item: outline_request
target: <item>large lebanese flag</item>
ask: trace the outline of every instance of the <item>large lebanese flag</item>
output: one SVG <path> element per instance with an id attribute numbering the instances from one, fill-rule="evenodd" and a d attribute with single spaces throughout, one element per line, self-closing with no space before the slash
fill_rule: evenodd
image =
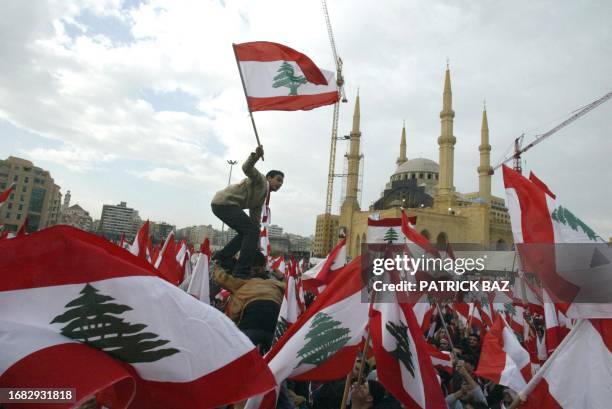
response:
<path id="1" fill-rule="evenodd" d="M 238 62 L 247 96 L 250 111 L 279 110 L 289 111 L 298 110 L 307 110 L 336 103 L 339 97 L 336 85 L 334 72 L 319 69 L 309 57 L 291 48 L 281 44 L 263 41 L 258 41 L 233 45 Z"/>
<path id="2" fill-rule="evenodd" d="M 520 396 L 527 396 L 527 403 L 520 407 L 539 409 L 566 408 L 609 408 L 612 401 L 612 332 L 612 319 L 586 319 L 580 321 L 552 357 L 545 363 L 529 385 L 521 391 Z"/>
<path id="3" fill-rule="evenodd" d="M 501 385 L 507 386 L 516 391 L 522 390 L 531 378 L 531 362 L 529 353 L 523 348 L 516 337 L 504 322 L 502 316 L 498 315 L 493 325 L 484 337 L 480 358 L 475 374 Z"/>
<path id="4" fill-rule="evenodd" d="M 363 338 L 368 320 L 368 303 L 362 301 L 362 291 L 365 285 L 361 269 L 361 257 L 357 257 L 340 271 L 323 293 L 319 295 L 303 315 L 284 334 L 266 355 L 265 359 L 273 373 L 278 385 L 286 379 L 299 380 L 316 380 L 320 381 L 335 380 L 347 375 L 351 370 Z M 252 398 L 247 402 L 246 409 L 275 407 L 277 397 L 275 391 Z"/>
<path id="5" fill-rule="evenodd" d="M 432 361 L 434 358 L 422 334 L 411 307 L 409 303 L 399 303 L 396 298 L 396 303 L 389 300 L 374 303 L 371 311 L 370 326 L 372 345 L 376 361 L 378 378 L 388 391 L 406 407 L 415 408 L 447 408 Z"/>
<path id="6" fill-rule="evenodd" d="M 524 270 L 537 274 L 554 302 L 571 302 L 567 317 L 574 318 L 612 318 L 612 249 L 588 226 L 571 211 L 560 205 L 546 185 L 532 174 L 529 179 L 504 165 L 503 174 L 508 208 L 511 220 L 514 240 L 518 248 Z"/>
<path id="7" fill-rule="evenodd" d="M 148 262 L 132 255 L 104 239 L 68 226 L 55 226 L 26 236 L 0 243 L 0 333 L 0 387 L 34 387 L 68 385 L 76 388 L 77 400 L 83 399 L 88 392 L 104 389 L 122 378 L 131 378 L 132 387 L 128 397 L 135 393 L 130 408 L 215 408 L 274 388 L 274 379 L 252 343 L 219 311 L 197 300 L 159 277 Z M 82 367 L 97 369 L 89 374 L 75 379 L 69 373 L 82 374 Z M 92 384 L 99 371 L 101 381 Z M 83 364 L 89 360 L 97 364 L 91 365 Z"/>

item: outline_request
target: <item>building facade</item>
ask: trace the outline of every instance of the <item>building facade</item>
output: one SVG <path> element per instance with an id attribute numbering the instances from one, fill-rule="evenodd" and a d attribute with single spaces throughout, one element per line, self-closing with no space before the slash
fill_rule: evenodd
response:
<path id="1" fill-rule="evenodd" d="M 86 231 L 93 231 L 93 220 L 87 211 L 77 204 L 63 208 L 60 219 L 61 224 L 69 225 L 80 229 Z"/>
<path id="2" fill-rule="evenodd" d="M 361 253 L 361 244 L 367 242 L 367 219 L 374 214 L 381 218 L 400 217 L 402 207 L 406 209 L 407 216 L 417 216 L 416 229 L 438 246 L 445 247 L 447 243 L 470 243 L 499 248 L 508 248 L 513 242 L 508 212 L 503 199 L 491 195 L 491 175 L 489 133 L 487 111 L 483 110 L 481 129 L 481 143 L 478 148 L 480 163 L 475 172 L 478 176 L 478 191 L 464 194 L 456 191 L 454 185 L 454 149 L 456 138 L 453 133 L 454 112 L 452 108 L 452 94 L 449 67 L 445 73 L 442 110 L 440 114 L 441 134 L 437 139 L 439 150 L 438 162 L 425 158 L 408 159 L 405 125 L 402 130 L 399 155 L 396 161 L 396 170 L 391 176 L 381 196 L 366 210 L 362 210 L 357 198 L 359 161 L 362 156 L 360 150 L 360 103 L 358 95 L 355 104 L 348 159 L 348 173 L 345 198 L 339 216 L 329 214 L 327 218 L 338 217 L 338 227 L 329 234 L 330 223 L 324 224 L 325 215 L 318 215 L 312 254 L 320 257 L 325 256 L 331 247 L 325 237 L 337 238 L 339 231 L 343 231 L 346 235 L 349 256 L 354 257 Z"/>
<path id="3" fill-rule="evenodd" d="M 60 214 L 61 197 L 60 188 L 55 182 L 48 171 L 36 166 L 30 161 L 20 158 L 10 156 L 4 160 L 0 160 L 0 191 L 8 188 L 12 183 L 16 186 L 0 212 L 0 224 L 4 224 L 5 228 L 15 231 L 27 220 L 26 229 L 28 233 L 42 229 L 58 223 Z"/>
<path id="4" fill-rule="evenodd" d="M 131 208 L 127 207 L 126 202 L 121 202 L 117 205 L 103 205 L 98 232 L 111 240 L 119 240 L 123 234 L 127 240 L 133 240 L 134 237 L 140 226 L 141 222 L 138 212 Z"/>

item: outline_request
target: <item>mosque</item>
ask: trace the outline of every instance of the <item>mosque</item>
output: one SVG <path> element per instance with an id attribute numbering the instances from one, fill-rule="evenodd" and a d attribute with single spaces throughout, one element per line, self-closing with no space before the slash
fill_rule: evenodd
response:
<path id="1" fill-rule="evenodd" d="M 416 216 L 416 229 L 441 248 L 445 248 L 447 243 L 471 243 L 506 250 L 513 242 L 509 216 L 504 199 L 491 195 L 491 174 L 489 133 L 486 108 L 482 111 L 481 142 L 479 148 L 480 164 L 477 168 L 479 187 L 477 192 L 467 193 L 458 193 L 453 185 L 454 169 L 454 146 L 457 138 L 453 135 L 453 123 L 455 114 L 452 108 L 452 97 L 450 71 L 447 66 L 445 75 L 442 110 L 440 114 L 441 134 L 438 139 L 439 151 L 439 163 L 427 158 L 408 158 L 406 154 L 406 136 L 405 125 L 402 131 L 397 168 L 386 185 L 382 194 L 367 210 L 362 210 L 358 201 L 359 166 L 363 156 L 360 151 L 360 104 L 358 95 L 355 104 L 349 150 L 346 155 L 348 166 L 345 196 L 339 215 L 325 214 L 317 216 L 313 256 L 324 257 L 337 242 L 340 230 L 346 235 L 348 255 L 354 257 L 361 253 L 361 244 L 367 241 L 367 221 L 369 217 L 392 218 L 401 217 L 401 207 L 405 208 L 408 216 Z"/>

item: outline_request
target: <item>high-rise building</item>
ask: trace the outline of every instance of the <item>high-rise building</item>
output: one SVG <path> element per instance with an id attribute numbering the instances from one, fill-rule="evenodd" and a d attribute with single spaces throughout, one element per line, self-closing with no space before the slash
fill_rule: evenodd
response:
<path id="1" fill-rule="evenodd" d="M 60 187 L 56 184 L 48 171 L 36 166 L 30 161 L 20 158 L 10 156 L 4 160 L 0 160 L 0 190 L 4 190 L 12 184 L 16 185 L 7 202 L 0 211 L 0 224 L 4 224 L 7 229 L 15 231 L 27 220 L 26 231 L 31 232 L 56 224 L 59 220 L 61 196 Z"/>
<path id="2" fill-rule="evenodd" d="M 280 226 L 272 224 L 272 225 L 267 226 L 268 236 L 269 237 L 282 237 L 283 235 L 283 228 Z"/>
<path id="3" fill-rule="evenodd" d="M 117 205 L 111 205 L 105 204 L 103 207 L 99 227 L 99 233 L 112 240 L 118 240 L 123 234 L 127 240 L 133 240 L 134 236 L 138 229 L 141 221 L 137 211 L 127 206 L 126 202 L 121 202 Z"/>

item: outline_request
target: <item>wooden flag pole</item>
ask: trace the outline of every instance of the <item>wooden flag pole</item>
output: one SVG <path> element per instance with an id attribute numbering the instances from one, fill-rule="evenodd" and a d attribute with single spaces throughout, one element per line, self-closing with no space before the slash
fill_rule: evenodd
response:
<path id="1" fill-rule="evenodd" d="M 232 45 L 241 81 L 246 102 L 247 102 L 247 107 L 256 139 L 258 146 L 262 146 L 259 138 L 258 133 L 252 112 L 249 105 L 248 101 L 248 97 L 245 83 L 242 71 L 240 65 L 236 50 L 236 45 L 234 42 Z M 262 162 L 264 159 L 262 155 Z"/>

